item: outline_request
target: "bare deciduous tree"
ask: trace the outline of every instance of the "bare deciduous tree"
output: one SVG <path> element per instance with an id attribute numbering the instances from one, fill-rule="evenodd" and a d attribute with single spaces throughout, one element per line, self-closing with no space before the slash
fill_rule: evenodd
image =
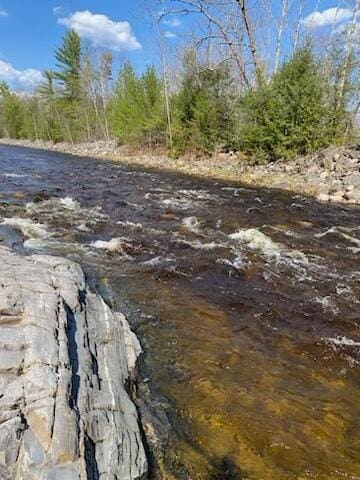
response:
<path id="1" fill-rule="evenodd" d="M 156 5 L 160 10 L 159 21 L 161 21 L 166 17 L 173 15 L 183 15 L 187 17 L 191 16 L 196 18 L 196 37 L 194 43 L 194 47 L 198 49 L 206 48 L 208 52 L 208 63 L 212 44 L 216 45 L 216 50 L 226 51 L 222 61 L 233 62 L 238 72 L 240 82 L 245 86 L 249 86 L 252 82 L 251 78 L 250 63 L 246 50 L 249 44 L 252 56 L 254 60 L 255 71 L 260 73 L 260 62 L 257 53 L 255 39 L 253 35 L 251 23 L 246 5 L 242 5 L 242 0 L 230 0 L 223 2 L 212 0 L 157 0 Z M 249 43 L 245 42 L 245 35 L 248 35 Z M 246 19 L 247 27 L 245 24 Z"/>
<path id="2" fill-rule="evenodd" d="M 340 75 L 338 90 L 338 101 L 340 104 L 343 100 L 345 88 L 346 81 L 354 48 L 355 44 L 356 31 L 357 27 L 357 19 L 360 12 L 360 0 L 356 0 L 353 6 L 352 17 L 351 23 L 347 33 L 345 57 L 344 60 Z"/>

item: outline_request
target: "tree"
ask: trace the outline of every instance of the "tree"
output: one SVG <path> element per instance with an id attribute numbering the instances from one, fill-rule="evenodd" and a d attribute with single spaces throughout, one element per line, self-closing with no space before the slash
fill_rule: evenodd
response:
<path id="1" fill-rule="evenodd" d="M 253 24 L 249 12 L 249 8 L 246 0 L 235 0 L 239 6 L 243 23 L 244 24 L 248 39 L 248 43 L 254 67 L 255 74 L 255 78 L 257 85 L 261 85 L 263 78 L 263 74 L 261 62 L 259 56 L 257 45 L 256 37 Z"/>
<path id="2" fill-rule="evenodd" d="M 187 149 L 195 150 L 210 153 L 219 145 L 229 145 L 231 136 L 233 132 L 233 111 L 232 81 L 229 69 L 226 65 L 219 65 L 214 68 L 207 67 L 198 62 L 196 52 L 192 49 L 186 52 L 184 59 L 184 72 L 181 86 L 174 103 L 174 114 L 175 132 L 174 139 L 175 155 L 180 153 Z"/>
<path id="3" fill-rule="evenodd" d="M 341 104 L 343 101 L 344 96 L 346 87 L 346 82 L 349 75 L 349 71 L 351 68 L 351 62 L 353 54 L 355 43 L 356 35 L 357 21 L 360 9 L 360 0 L 356 0 L 352 12 L 352 19 L 350 27 L 348 30 L 347 40 L 345 44 L 345 54 L 343 63 L 338 84 L 338 102 Z"/>
<path id="4" fill-rule="evenodd" d="M 45 129 L 44 139 L 51 141 L 58 142 L 66 138 L 62 131 L 62 119 L 57 105 L 58 101 L 57 94 L 54 82 L 55 78 L 55 73 L 49 70 L 45 70 L 43 73 L 44 81 L 39 86 L 37 91 L 39 108 L 40 114 L 43 118 Z"/>
<path id="5" fill-rule="evenodd" d="M 80 107 L 82 98 L 81 79 L 81 41 L 79 35 L 73 30 L 69 30 L 64 37 L 62 46 L 55 50 L 55 54 L 58 70 L 54 72 L 54 79 L 60 84 L 60 89 L 57 93 L 56 104 L 56 111 L 61 121 L 60 125 L 64 134 L 64 138 L 72 143 L 81 140 L 86 126 L 82 120 Z"/>
<path id="6" fill-rule="evenodd" d="M 112 79 L 113 55 L 109 52 L 104 52 L 101 58 L 100 70 L 99 75 L 100 80 L 101 100 L 105 133 L 106 140 L 110 140 L 110 132 L 108 123 L 107 112 L 107 108 L 110 97 L 110 83 Z"/>
<path id="7" fill-rule="evenodd" d="M 270 83 L 256 90 L 250 90 L 241 101 L 242 117 L 242 123 L 240 131 L 241 145 L 248 153 L 259 157 L 271 159 L 282 157 L 286 158 L 299 154 L 303 155 L 321 148 L 336 141 L 336 133 L 338 129 L 338 121 L 334 116 L 332 108 L 327 101 L 326 94 L 328 87 L 316 63 L 310 46 L 306 46 L 294 53 L 291 59 L 283 65 L 278 74 L 275 75 Z"/>
<path id="8" fill-rule="evenodd" d="M 21 102 L 18 96 L 10 91 L 9 86 L 4 82 L 0 82 L 0 98 L 1 102 L 0 107 L 0 123 L 3 134 L 7 137 L 16 139 L 21 137 L 21 131 L 23 118 L 22 115 L 22 107 Z"/>
<path id="9" fill-rule="evenodd" d="M 214 53 L 214 57 L 211 61 L 212 64 L 230 63 L 236 71 L 242 87 L 248 87 L 252 81 L 252 72 L 249 66 L 249 60 L 250 54 L 256 63 L 256 72 L 260 66 L 252 23 L 248 11 L 247 5 L 241 0 L 230 0 L 223 2 L 208 0 L 155 0 L 157 10 L 162 11 L 157 21 L 161 22 L 166 16 L 177 15 L 193 16 L 199 26 L 193 34 L 194 40 L 192 46 L 198 53 L 205 48 L 207 57 L 211 49 Z M 249 49 L 249 42 L 245 41 L 246 31 L 251 36 L 251 49 Z"/>
<path id="10" fill-rule="evenodd" d="M 149 147 L 157 143 L 163 142 L 166 134 L 164 97 L 162 80 L 158 76 L 154 67 L 149 67 L 141 77 L 137 76 L 132 66 L 128 62 L 121 71 L 115 87 L 115 91 L 110 106 L 110 120 L 112 131 L 119 140 L 125 143 L 146 143 Z"/>
<path id="11" fill-rule="evenodd" d="M 77 101 L 80 97 L 80 83 L 81 61 L 81 41 L 79 35 L 73 30 L 69 30 L 63 39 L 63 44 L 55 52 L 55 57 L 57 61 L 57 66 L 60 70 L 54 73 L 54 77 L 58 80 L 63 88 L 63 94 L 69 101 Z"/>

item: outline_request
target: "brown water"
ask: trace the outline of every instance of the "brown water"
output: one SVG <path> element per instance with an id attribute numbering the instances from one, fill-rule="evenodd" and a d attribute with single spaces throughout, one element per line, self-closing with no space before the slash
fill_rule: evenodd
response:
<path id="1" fill-rule="evenodd" d="M 156 450 L 157 466 L 152 474 L 162 478 L 279 480 L 286 479 L 360 479 L 360 404 L 359 399 L 360 321 L 360 243 L 359 208 L 319 204 L 312 200 L 272 190 L 258 190 L 166 173 L 138 170 L 100 161 L 20 148 L 0 147 L 0 240 L 24 253 L 44 252 L 66 256 L 82 263 L 90 281 L 114 306 L 127 314 L 142 343 L 145 353 L 141 367 L 141 409 L 146 430 L 149 414 L 157 434 L 164 443 Z"/>

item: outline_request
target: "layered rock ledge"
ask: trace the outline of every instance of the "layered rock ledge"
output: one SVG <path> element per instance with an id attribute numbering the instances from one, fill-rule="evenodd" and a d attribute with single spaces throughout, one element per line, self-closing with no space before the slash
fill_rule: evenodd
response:
<path id="1" fill-rule="evenodd" d="M 148 468 L 139 426 L 137 411 L 127 391 L 130 376 L 141 347 L 122 314 L 113 313 L 99 296 L 89 291 L 81 268 L 76 264 L 61 258 L 39 255 L 21 257 L 0 246 L 0 478 L 22 480 L 128 480 L 142 478 Z"/>

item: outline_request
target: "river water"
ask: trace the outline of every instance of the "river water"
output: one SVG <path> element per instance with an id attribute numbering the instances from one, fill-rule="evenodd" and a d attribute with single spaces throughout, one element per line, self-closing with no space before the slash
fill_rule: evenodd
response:
<path id="1" fill-rule="evenodd" d="M 92 159 L 77 158 L 56 153 L 0 146 L 0 241 L 26 254 L 43 252 L 67 257 L 81 263 L 90 281 L 114 307 L 126 313 L 145 350 L 140 370 L 144 427 L 151 439 L 154 431 L 164 443 L 156 452 L 157 465 L 152 475 L 170 479 L 250 479 L 254 480 L 311 479 L 360 479 L 360 411 L 359 392 L 360 330 L 360 208 L 320 204 L 313 200 L 274 190 L 254 189 L 165 172 L 146 171 Z"/>

